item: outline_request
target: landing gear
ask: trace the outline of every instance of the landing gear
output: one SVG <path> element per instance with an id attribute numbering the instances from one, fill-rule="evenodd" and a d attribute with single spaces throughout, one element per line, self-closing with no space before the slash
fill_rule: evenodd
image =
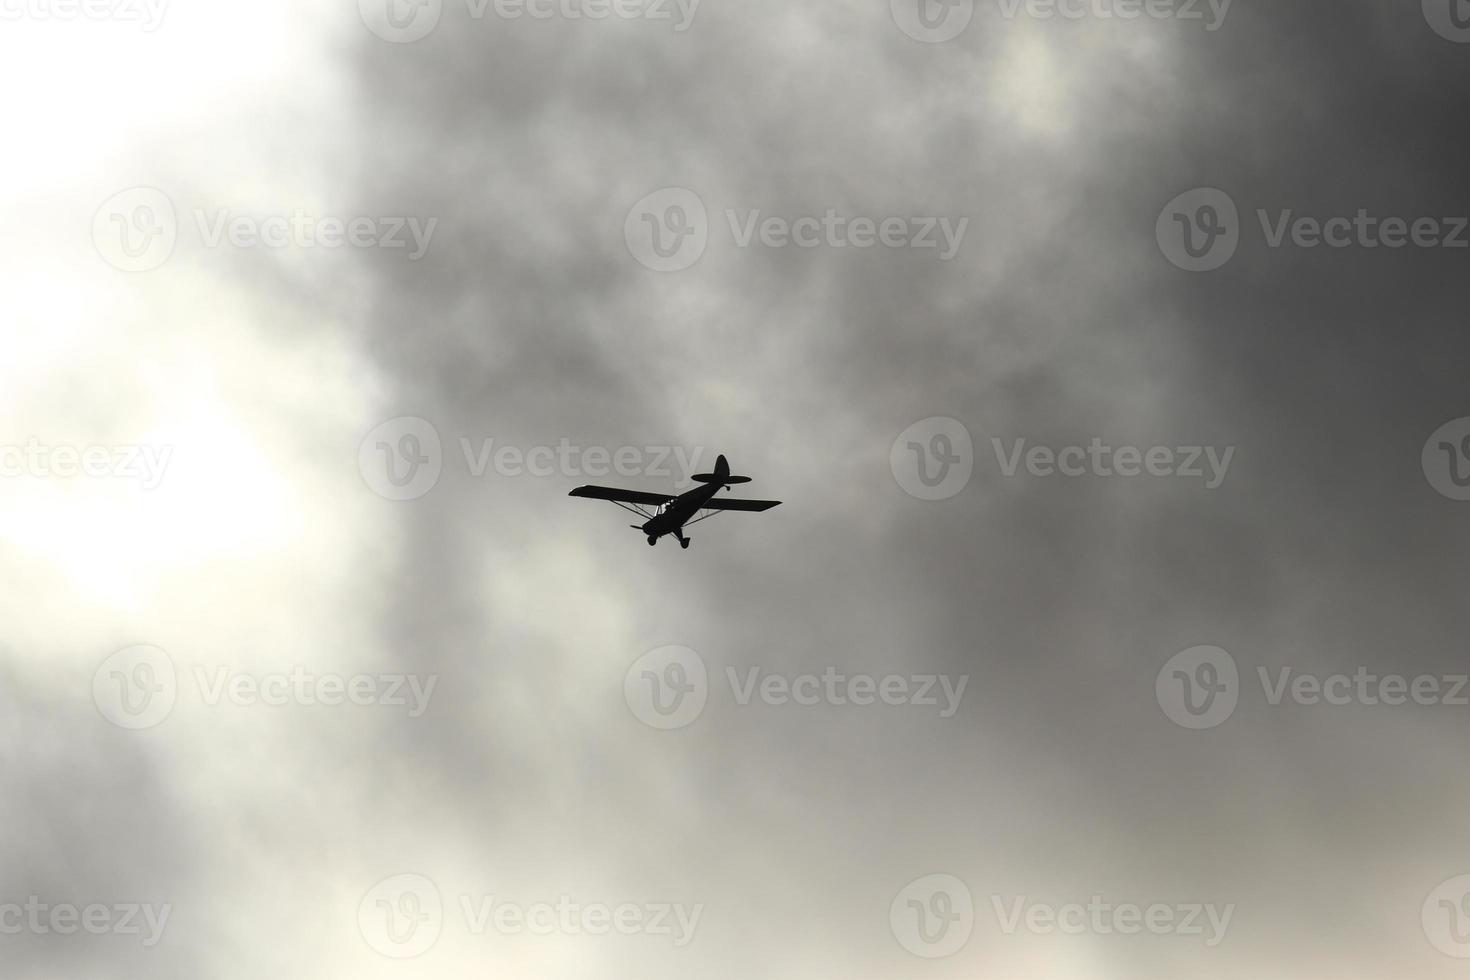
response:
<path id="1" fill-rule="evenodd" d="M 688 549 L 690 545 L 690 539 L 686 537 L 680 539 L 680 544 L 682 549 Z"/>
<path id="2" fill-rule="evenodd" d="M 653 535 L 649 535 L 647 538 L 647 543 L 651 546 L 655 546 L 657 542 L 657 537 Z"/>

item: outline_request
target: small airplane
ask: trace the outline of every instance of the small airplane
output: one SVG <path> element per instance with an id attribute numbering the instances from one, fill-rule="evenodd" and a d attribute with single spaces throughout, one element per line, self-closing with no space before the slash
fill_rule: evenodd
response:
<path id="1" fill-rule="evenodd" d="M 729 490 L 730 486 L 751 482 L 748 476 L 732 476 L 725 455 L 719 455 L 714 472 L 694 475 L 692 479 L 703 485 L 676 496 L 664 494 L 587 485 L 571 490 L 570 496 L 606 500 L 647 519 L 644 523 L 629 526 L 646 533 L 649 546 L 655 546 L 660 536 L 672 534 L 679 540 L 681 547 L 687 549 L 691 540 L 682 533 L 685 527 L 706 519 L 721 511 L 761 512 L 777 506 L 781 501 L 718 498 L 719 489 Z M 694 515 L 702 510 L 711 511 L 699 517 Z M 655 507 L 651 514 L 644 507 Z"/>

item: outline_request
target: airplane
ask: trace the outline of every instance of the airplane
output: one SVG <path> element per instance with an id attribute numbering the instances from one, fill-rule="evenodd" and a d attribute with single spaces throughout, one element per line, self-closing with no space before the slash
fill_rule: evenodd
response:
<path id="1" fill-rule="evenodd" d="M 685 527 L 706 519 L 721 511 L 761 512 L 777 506 L 781 501 L 718 498 L 719 489 L 729 490 L 732 485 L 751 482 L 748 476 L 732 476 L 725 455 L 719 455 L 714 472 L 694 475 L 693 479 L 701 485 L 676 496 L 664 494 L 587 485 L 571 490 L 569 496 L 606 500 L 648 519 L 644 523 L 629 526 L 646 534 L 648 545 L 655 546 L 660 537 L 671 534 L 678 539 L 682 548 L 687 549 L 691 540 L 682 533 Z M 699 517 L 693 516 L 701 510 L 711 511 Z M 645 510 L 644 506 L 655 508 L 652 514 Z"/>

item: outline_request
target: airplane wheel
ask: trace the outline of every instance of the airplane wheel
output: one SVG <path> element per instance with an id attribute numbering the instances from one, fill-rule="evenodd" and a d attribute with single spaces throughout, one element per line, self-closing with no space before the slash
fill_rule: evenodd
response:
<path id="1" fill-rule="evenodd" d="M 686 549 L 690 546 L 690 539 L 685 538 L 681 540 L 681 548 Z"/>
<path id="2" fill-rule="evenodd" d="M 655 536 L 650 535 L 647 539 L 648 545 L 652 546 L 656 545 L 657 539 Z"/>

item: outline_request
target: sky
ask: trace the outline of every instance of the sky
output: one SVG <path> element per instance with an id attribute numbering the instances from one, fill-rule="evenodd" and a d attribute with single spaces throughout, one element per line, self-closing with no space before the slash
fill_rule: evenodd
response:
<path id="1" fill-rule="evenodd" d="M 1462 842 L 1470 687 L 1462 622 L 1470 528 L 1470 341 L 1465 340 L 1470 9 L 1460 0 L 1291 6 L 1251 0 L 308 0 L 0 0 L 1 157 L 0 562 L 0 953 L 6 976 L 128 978 L 879 978 L 1454 977 L 1470 954 L 1470 846 Z M 678 494 L 723 456 L 751 481 L 722 495 L 782 501 L 766 513 L 726 513 L 649 546 L 630 513 L 567 493 L 585 483 Z"/>

